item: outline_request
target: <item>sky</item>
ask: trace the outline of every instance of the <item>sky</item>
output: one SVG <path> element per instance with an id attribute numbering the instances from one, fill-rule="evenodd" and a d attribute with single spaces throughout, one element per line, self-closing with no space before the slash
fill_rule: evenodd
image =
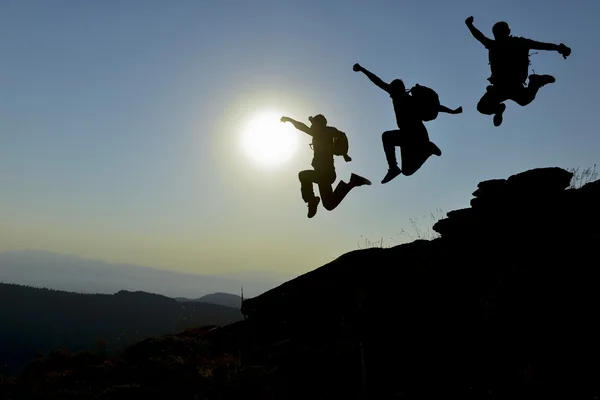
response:
<path id="1" fill-rule="evenodd" d="M 600 137 L 596 128 L 599 54 L 597 45 L 600 2 L 593 0 L 518 1 L 446 0 L 383 1 L 147 0 L 65 1 L 0 0 L 0 251 L 38 249 L 201 274 L 267 270 L 295 276 L 319 267 L 342 254 L 378 240 L 389 246 L 413 240 L 412 218 L 425 232 L 433 225 L 430 215 L 467 207 L 473 191 L 481 180 L 501 178 L 535 167 L 585 168 L 599 162 Z M 323 113 L 332 125 L 349 135 L 351 163 L 336 157 L 337 178 L 347 180 L 353 171 L 372 180 L 373 186 L 355 188 L 336 210 L 322 209 L 310 220 L 300 194 L 298 172 L 311 167 L 310 137 L 297 130 L 297 149 L 288 161 L 272 167 L 257 162 L 245 153 L 241 138 L 247 122 L 266 112 L 276 112 L 307 123 L 308 116 Z M 471 36 L 463 20 L 472 15 L 476 26 L 490 38 L 493 23 L 507 20 L 514 35 L 571 46 L 573 54 L 566 60 L 556 52 L 540 52 L 531 58 L 535 72 L 554 74 L 557 82 L 541 89 L 536 100 L 525 108 L 509 101 L 502 127 L 493 127 L 491 117 L 479 114 L 475 108 L 488 83 L 487 50 Z M 388 169 L 381 145 L 381 132 L 397 128 L 390 97 L 351 67 L 357 62 L 387 81 L 397 78 L 435 88 L 446 107 L 463 107 L 463 115 L 442 114 L 427 126 L 431 140 L 442 149 L 442 157 L 431 157 L 415 175 L 379 184 Z"/>

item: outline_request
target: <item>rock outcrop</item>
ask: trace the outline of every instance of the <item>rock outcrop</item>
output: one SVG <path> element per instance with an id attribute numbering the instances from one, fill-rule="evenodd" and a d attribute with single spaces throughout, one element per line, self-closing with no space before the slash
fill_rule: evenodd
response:
<path id="1" fill-rule="evenodd" d="M 530 239 L 532 232 L 543 235 L 540 231 L 552 225 L 552 230 L 580 228 L 580 220 L 573 215 L 573 207 L 589 206 L 588 200 L 594 200 L 594 196 L 589 196 L 589 189 L 599 191 L 598 182 L 587 185 L 585 190 L 566 190 L 570 185 L 572 173 L 559 168 L 544 168 L 531 170 L 503 179 L 490 180 L 479 183 L 468 208 L 449 212 L 446 218 L 435 224 L 433 228 L 445 238 L 467 239 L 471 240 L 485 235 L 485 240 L 491 239 L 512 242 L 516 239 Z"/>

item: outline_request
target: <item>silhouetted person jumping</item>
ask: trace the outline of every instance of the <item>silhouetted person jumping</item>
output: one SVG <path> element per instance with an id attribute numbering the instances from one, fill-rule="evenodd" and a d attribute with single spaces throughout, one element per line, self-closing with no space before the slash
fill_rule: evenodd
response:
<path id="1" fill-rule="evenodd" d="M 332 126 L 327 126 L 327 120 L 323 115 L 319 114 L 308 118 L 311 123 L 311 127 L 285 116 L 281 118 L 281 122 L 291 122 L 295 128 L 312 136 L 313 159 L 311 164 L 313 169 L 299 172 L 298 176 L 300 181 L 302 198 L 308 206 L 308 218 L 312 218 L 316 214 L 318 205 L 321 200 L 325 209 L 331 211 L 336 208 L 350 191 L 355 187 L 372 184 L 368 179 L 352 173 L 349 182 L 340 181 L 334 191 L 331 186 L 337 178 L 334 165 L 334 155 L 342 155 L 347 163 L 352 159 L 347 155 L 348 149 L 347 137 L 343 132 Z M 315 196 L 313 189 L 314 182 L 318 185 L 320 197 Z"/>
<path id="2" fill-rule="evenodd" d="M 385 184 L 401 174 L 409 176 L 415 173 L 431 155 L 441 156 L 441 150 L 429 138 L 424 122 L 436 119 L 439 112 L 451 114 L 462 114 L 462 107 L 452 110 L 440 104 L 437 93 L 431 89 L 417 84 L 407 91 L 402 80 L 396 78 L 388 84 L 384 82 L 378 77 L 357 63 L 353 66 L 353 70 L 364 73 L 374 84 L 389 94 L 392 99 L 398 130 L 385 131 L 382 135 L 382 142 L 388 165 L 388 172 L 380 183 Z M 396 145 L 400 147 L 402 163 L 402 169 L 398 166 L 395 150 Z"/>
<path id="3" fill-rule="evenodd" d="M 550 43 L 539 42 L 521 37 L 510 36 L 511 31 L 508 24 L 502 21 L 495 24 L 492 29 L 494 40 L 488 38 L 479 31 L 473 24 L 474 18 L 471 16 L 464 20 L 472 35 L 488 49 L 491 75 L 487 80 L 492 84 L 487 87 L 486 92 L 478 103 L 477 108 L 480 113 L 487 115 L 494 115 L 493 122 L 496 127 L 500 126 L 503 120 L 503 113 L 506 108 L 504 101 L 512 100 L 521 106 L 526 106 L 534 100 L 539 89 L 547 84 L 556 82 L 552 75 L 541 75 L 533 74 L 529 75 L 529 83 L 525 87 L 525 82 L 528 77 L 528 71 L 530 63 L 529 56 L 529 50 L 536 50 L 557 51 L 566 59 L 571 53 L 571 49 L 562 43 L 558 45 Z"/>

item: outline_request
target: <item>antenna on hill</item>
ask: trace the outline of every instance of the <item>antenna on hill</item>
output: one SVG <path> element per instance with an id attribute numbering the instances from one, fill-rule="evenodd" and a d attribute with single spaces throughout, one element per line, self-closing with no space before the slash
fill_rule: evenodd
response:
<path id="1" fill-rule="evenodd" d="M 244 300 L 243 287 L 243 285 L 241 285 L 241 299 L 240 308 L 242 308 Z M 246 320 L 246 316 L 247 315 L 243 314 L 244 318 L 244 320 Z"/>

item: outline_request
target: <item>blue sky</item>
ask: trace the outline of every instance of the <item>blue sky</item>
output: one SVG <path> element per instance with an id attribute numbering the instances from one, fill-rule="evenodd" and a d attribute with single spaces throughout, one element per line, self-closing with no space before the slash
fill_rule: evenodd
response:
<path id="1" fill-rule="evenodd" d="M 409 219 L 418 218 L 423 229 L 431 225 L 427 214 L 466 207 L 478 181 L 503 177 L 538 166 L 587 167 L 599 162 L 600 139 L 595 126 L 599 91 L 597 39 L 600 4 L 596 1 L 400 1 L 155 1 L 1 1 L 0 8 L 0 251 L 33 248 L 199 273 L 229 272 L 237 270 L 273 270 L 297 276 L 357 247 L 363 237 L 394 245 L 411 239 L 401 229 L 413 233 Z M 321 208 L 314 219 L 307 219 L 296 173 L 310 167 L 309 138 L 298 131 L 299 147 L 289 163 L 268 169 L 245 156 L 240 145 L 244 121 L 271 109 L 306 122 L 307 116 L 322 112 L 332 125 L 348 133 L 353 161 L 335 160 L 339 179 L 347 179 L 352 171 L 372 179 L 374 186 L 357 188 L 331 213 Z M 553 74 L 558 81 L 541 89 L 537 99 L 524 109 L 509 101 L 503 126 L 494 128 L 490 117 L 479 114 L 474 107 L 486 88 L 488 73 L 487 52 L 470 34 L 463 21 L 473 14 L 477 28 L 490 37 L 493 22 L 507 20 L 515 35 L 571 46 L 573 54 L 566 61 L 556 52 L 541 52 L 531 57 L 535 72 Z M 427 125 L 430 137 L 442 150 L 442 157 L 432 157 L 415 175 L 379 185 L 387 169 L 381 145 L 381 133 L 396 126 L 390 98 L 351 67 L 356 61 L 388 81 L 401 77 L 409 87 L 417 82 L 435 88 L 444 104 L 452 108 L 463 105 L 463 115 L 443 115 Z"/>

